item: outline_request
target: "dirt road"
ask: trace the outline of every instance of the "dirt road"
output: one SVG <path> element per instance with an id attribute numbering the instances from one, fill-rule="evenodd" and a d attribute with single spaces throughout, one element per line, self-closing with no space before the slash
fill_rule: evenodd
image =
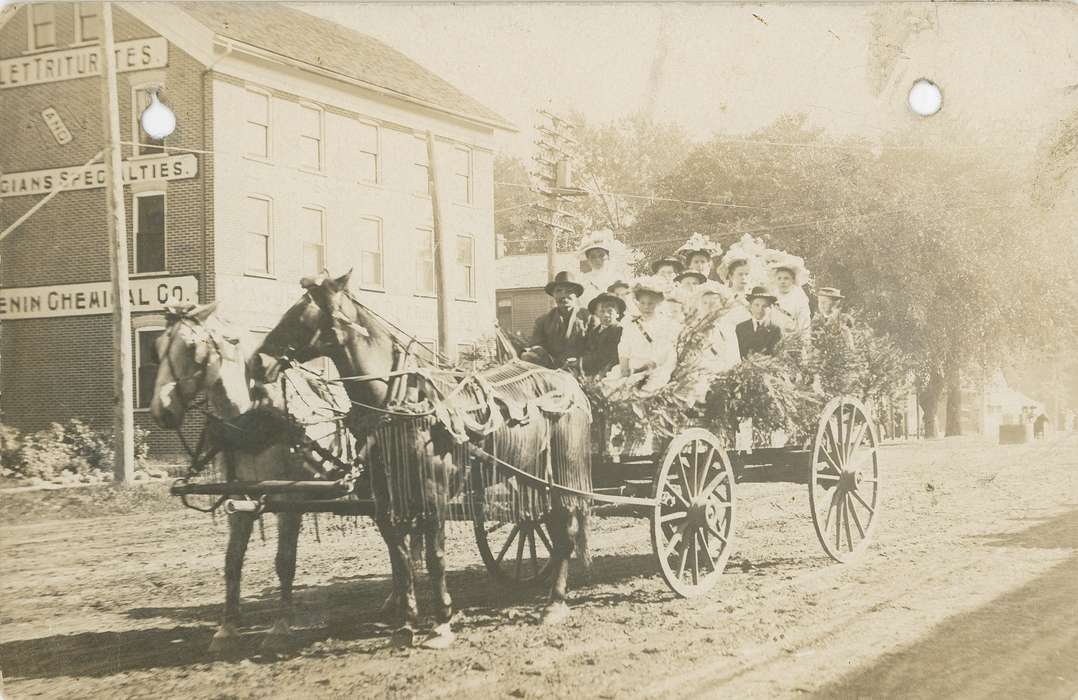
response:
<path id="1" fill-rule="evenodd" d="M 967 438 L 884 448 L 884 515 L 873 546 L 858 564 L 836 566 L 822 555 L 809 519 L 803 486 L 740 484 L 736 550 L 719 585 L 705 599 L 675 600 L 657 575 L 645 522 L 611 518 L 597 522 L 592 540 L 596 559 L 589 584 L 574 576 L 573 617 L 557 629 L 536 626 L 539 593 L 505 591 L 487 579 L 466 525 L 450 532 L 451 589 L 462 612 L 456 645 L 447 651 L 393 650 L 375 612 L 389 590 L 387 557 L 375 529 L 366 522 L 342 528 L 331 518 L 319 519 L 320 544 L 309 524 L 300 548 L 298 638 L 294 652 L 276 660 L 257 657 L 257 645 L 276 604 L 272 520 L 267 517 L 266 542 L 253 541 L 244 578 L 247 657 L 215 662 L 204 654 L 221 608 L 224 526 L 159 497 L 120 504 L 135 514 L 96 518 L 84 503 L 32 508 L 0 499 L 4 522 L 0 543 L 0 660 L 7 698 L 76 697 L 316 698 L 321 697 L 678 697 L 719 691 L 736 697 L 1074 697 L 1078 688 L 1078 435 L 1027 446 L 991 447 Z"/>

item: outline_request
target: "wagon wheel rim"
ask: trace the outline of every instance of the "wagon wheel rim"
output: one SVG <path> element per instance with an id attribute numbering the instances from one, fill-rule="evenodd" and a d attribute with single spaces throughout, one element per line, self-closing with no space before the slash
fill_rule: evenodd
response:
<path id="1" fill-rule="evenodd" d="M 870 543 L 878 519 L 880 498 L 879 443 L 877 429 L 860 400 L 848 397 L 838 397 L 829 402 L 822 413 L 813 447 L 811 474 L 808 486 L 813 523 L 818 538 L 826 553 L 837 562 L 848 562 L 860 555 Z"/>
<path id="2" fill-rule="evenodd" d="M 676 437 L 669 445 L 655 480 L 651 528 L 653 551 L 658 561 L 660 573 L 673 591 L 684 598 L 703 594 L 715 585 L 732 551 L 735 512 L 733 493 L 734 475 L 730 461 L 718 438 L 706 430 L 692 429 Z"/>

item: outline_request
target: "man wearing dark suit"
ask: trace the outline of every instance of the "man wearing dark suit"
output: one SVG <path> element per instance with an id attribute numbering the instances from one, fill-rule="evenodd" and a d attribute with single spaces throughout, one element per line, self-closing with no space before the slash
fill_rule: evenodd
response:
<path id="1" fill-rule="evenodd" d="M 545 292 L 555 299 L 555 308 L 536 319 L 530 346 L 522 355 L 522 359 L 554 369 L 562 367 L 569 358 L 580 358 L 583 349 L 583 343 L 588 323 L 588 313 L 579 307 L 578 300 L 584 289 L 578 278 L 578 274 L 571 271 L 561 271 L 545 286 Z"/>
<path id="2" fill-rule="evenodd" d="M 738 324 L 735 329 L 741 357 L 743 359 L 754 353 L 773 355 L 781 337 L 781 332 L 777 326 L 772 325 L 766 317 L 769 307 L 776 301 L 776 297 L 768 293 L 766 287 L 758 286 L 753 288 L 746 298 L 750 305 L 751 318 Z"/>

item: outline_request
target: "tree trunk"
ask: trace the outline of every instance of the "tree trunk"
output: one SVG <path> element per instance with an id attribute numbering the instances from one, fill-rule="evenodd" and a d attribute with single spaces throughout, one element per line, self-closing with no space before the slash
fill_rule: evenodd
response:
<path id="1" fill-rule="evenodd" d="M 944 384 L 942 373 L 934 370 L 930 376 L 927 384 L 918 391 L 917 398 L 922 409 L 924 434 L 925 438 L 933 438 L 938 436 L 936 421 L 939 402 L 943 392 Z"/>
<path id="2" fill-rule="evenodd" d="M 962 434 L 961 415 L 962 405 L 960 371 L 959 367 L 956 363 L 946 366 L 946 378 L 947 396 L 945 422 L 945 436 L 958 436 Z"/>

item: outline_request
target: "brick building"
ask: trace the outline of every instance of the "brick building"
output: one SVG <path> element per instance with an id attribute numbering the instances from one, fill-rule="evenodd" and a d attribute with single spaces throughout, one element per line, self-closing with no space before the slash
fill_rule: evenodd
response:
<path id="1" fill-rule="evenodd" d="M 132 284 L 137 425 L 151 429 L 151 446 L 159 455 L 175 449 L 174 437 L 155 430 L 146 411 L 155 367 L 151 344 L 163 325 L 163 302 L 222 300 L 222 314 L 253 344 L 298 296 L 300 277 L 327 267 L 336 274 L 353 267 L 353 287 L 361 299 L 433 345 L 436 335 L 431 202 L 427 187 L 426 131 L 435 133 L 439 175 L 448 196 L 446 232 L 456 260 L 450 280 L 455 338 L 464 346 L 490 335 L 495 317 L 492 146 L 496 131 L 513 128 L 505 120 L 395 50 L 370 37 L 292 9 L 258 4 L 135 3 L 114 7 L 130 268 Z M 106 428 L 110 421 L 112 384 L 109 273 L 103 165 L 86 165 L 102 145 L 99 21 L 94 3 L 8 7 L 0 26 L 0 227 L 6 228 L 60 182 L 69 185 L 10 235 L 0 247 L 0 319 L 3 323 L 0 375 L 4 421 L 27 431 L 75 416 Z M 176 131 L 159 143 L 142 132 L 137 119 L 155 92 L 177 115 Z"/>

